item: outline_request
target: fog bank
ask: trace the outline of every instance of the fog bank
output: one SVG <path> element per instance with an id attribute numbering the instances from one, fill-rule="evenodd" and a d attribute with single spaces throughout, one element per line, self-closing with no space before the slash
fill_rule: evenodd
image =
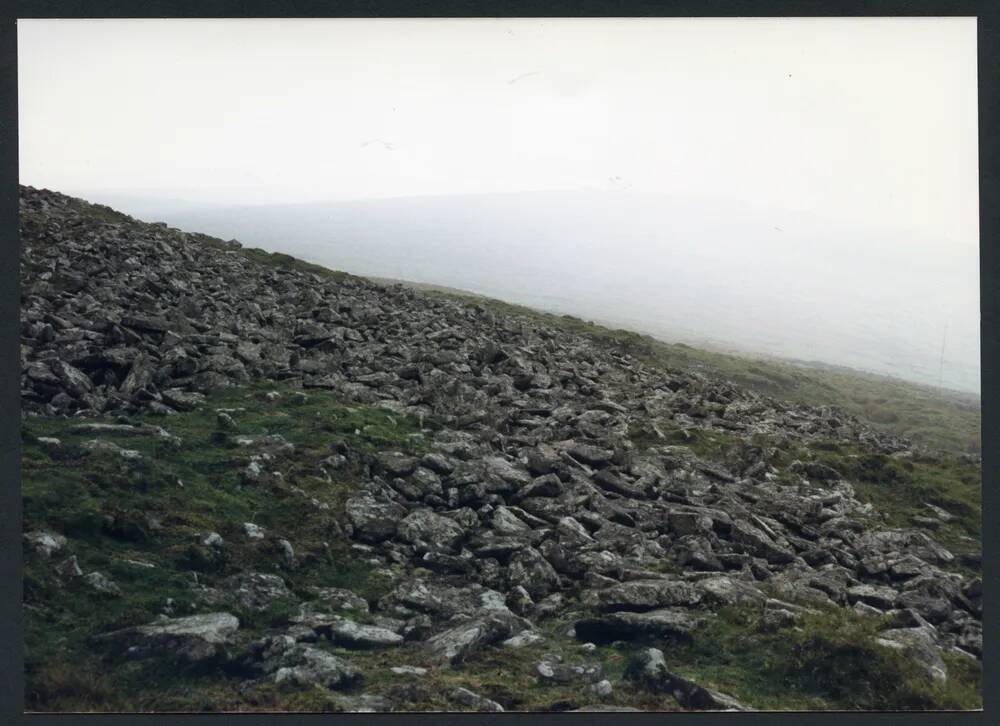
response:
<path id="1" fill-rule="evenodd" d="M 942 245 L 911 230 L 864 230 L 803 213 L 757 208 L 731 200 L 713 201 L 624 192 L 562 191 L 509 194 L 421 197 L 353 202 L 221 207 L 101 195 L 99 199 L 137 215 L 288 254 L 351 273 L 446 285 L 560 313 L 572 314 L 676 340 L 840 365 L 972 392 L 979 392 L 978 256 L 958 246 L 949 255 L 929 254 Z"/>

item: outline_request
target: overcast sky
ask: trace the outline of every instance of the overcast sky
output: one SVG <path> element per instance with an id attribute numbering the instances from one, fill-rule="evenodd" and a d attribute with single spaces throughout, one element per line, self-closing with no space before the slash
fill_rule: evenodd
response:
<path id="1" fill-rule="evenodd" d="M 23 20 L 18 22 L 21 183 L 80 194 L 103 191 L 235 205 L 557 189 L 622 189 L 713 201 L 724 215 L 727 203 L 807 214 L 861 229 L 884 230 L 887 250 L 909 255 L 936 257 L 967 256 L 978 248 L 976 21 L 970 18 L 779 19 L 381 20 Z M 977 270 L 971 269 L 966 284 L 978 287 Z"/>
<path id="2" fill-rule="evenodd" d="M 912 226 L 961 244 L 976 244 L 978 219 L 975 19 L 882 19 L 280 20 L 162 20 L 19 21 L 21 180 L 61 188 L 149 191 L 226 202 L 293 201 L 623 185 L 639 190 L 748 200 L 790 209 L 806 209 L 877 226 Z"/>

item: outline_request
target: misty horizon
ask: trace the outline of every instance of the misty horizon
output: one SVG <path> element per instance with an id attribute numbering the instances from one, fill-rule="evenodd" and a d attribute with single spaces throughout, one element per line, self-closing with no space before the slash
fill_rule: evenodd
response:
<path id="1" fill-rule="evenodd" d="M 18 22 L 19 150 L 21 181 L 108 204 L 140 218 L 219 236 L 353 273 L 443 285 L 679 341 L 837 365 L 975 393 L 980 391 L 977 74 L 975 18 L 356 19 L 348 20 L 22 20 Z"/>
<path id="2" fill-rule="evenodd" d="M 707 200 L 689 200 L 622 191 L 558 190 L 518 193 L 428 196 L 339 201 L 228 206 L 92 191 L 70 190 L 91 202 L 104 203 L 136 217 L 300 257 L 307 261 L 361 275 L 441 285 L 648 334 L 664 340 L 796 361 L 829 364 L 970 393 L 979 393 L 978 320 L 969 314 L 979 302 L 977 289 L 960 289 L 978 267 L 976 254 L 955 254 L 948 265 L 922 258 L 895 259 L 871 243 L 887 230 L 859 230 L 808 214 L 754 209 L 752 205 L 726 203 L 728 222 L 717 220 Z M 907 280 L 894 282 L 891 296 L 879 293 L 888 265 Z M 912 250 L 933 246 L 934 241 L 903 230 Z M 826 253 L 809 254 L 809 239 Z M 726 238 L 724 248 L 710 243 Z"/>

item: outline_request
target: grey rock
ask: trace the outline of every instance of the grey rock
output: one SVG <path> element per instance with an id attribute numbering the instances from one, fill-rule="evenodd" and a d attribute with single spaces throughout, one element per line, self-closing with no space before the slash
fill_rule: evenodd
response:
<path id="1" fill-rule="evenodd" d="M 64 548 L 67 542 L 65 537 L 56 533 L 45 531 L 33 531 L 25 534 L 24 539 L 34 550 L 45 557 L 50 557 Z"/>
<path id="2" fill-rule="evenodd" d="M 710 614 L 693 611 L 686 608 L 665 608 L 643 612 L 616 612 L 577 620 L 575 624 L 575 636 L 580 640 L 598 643 L 608 643 L 620 640 L 635 640 L 649 638 L 664 639 L 676 642 L 690 642 L 696 630 L 709 619 Z"/>
<path id="3" fill-rule="evenodd" d="M 682 708 L 697 710 L 742 711 L 748 709 L 733 697 L 703 687 L 679 675 L 672 673 L 667 669 L 663 652 L 655 648 L 647 648 L 637 652 L 630 658 L 625 670 L 625 678 L 650 691 L 671 694 Z"/>
<path id="4" fill-rule="evenodd" d="M 526 630 L 501 642 L 502 646 L 516 649 L 530 646 L 545 641 L 545 636 L 534 630 Z"/>
<path id="5" fill-rule="evenodd" d="M 91 587 L 97 591 L 116 596 L 122 595 L 122 590 L 113 580 L 103 573 L 97 572 L 92 572 L 84 575 L 84 581 Z"/>
<path id="6" fill-rule="evenodd" d="M 274 682 L 279 683 L 288 683 L 298 686 L 319 686 L 330 689 L 340 689 L 349 688 L 359 683 L 362 679 L 361 673 L 348 662 L 329 652 L 313 646 L 302 644 L 298 644 L 281 654 L 274 665 Z"/>
<path id="7" fill-rule="evenodd" d="M 222 548 L 224 545 L 224 540 L 217 532 L 209 532 L 201 538 L 201 544 L 206 547 L 217 548 Z"/>
<path id="8" fill-rule="evenodd" d="M 404 640 L 403 636 L 386 628 L 375 625 L 361 624 L 349 619 L 335 615 L 319 621 L 314 620 L 311 625 L 318 634 L 326 636 L 333 642 L 344 647 L 366 649 L 393 646 L 401 644 Z"/>
<path id="9" fill-rule="evenodd" d="M 427 675 L 428 669 L 416 666 L 402 665 L 404 666 L 394 666 L 390 668 L 391 672 L 398 675 L 413 675 L 418 676 Z"/>
<path id="10" fill-rule="evenodd" d="M 603 680 L 603 670 L 600 663 L 565 664 L 546 660 L 539 663 L 536 668 L 540 683 L 549 685 L 554 684 L 564 685 L 573 684 L 593 684 Z"/>
<path id="11" fill-rule="evenodd" d="M 695 586 L 687 582 L 676 580 L 638 580 L 624 583 L 617 587 L 593 591 L 586 591 L 581 599 L 585 603 L 603 611 L 619 611 L 624 610 L 637 611 L 652 610 L 675 606 L 694 606 L 700 601 L 700 595 Z"/>
<path id="12" fill-rule="evenodd" d="M 847 598 L 850 604 L 853 604 L 860 601 L 870 606 L 883 610 L 888 610 L 895 606 L 899 595 L 894 589 L 882 586 L 864 585 L 858 585 L 847 589 Z"/>
<path id="13" fill-rule="evenodd" d="M 385 612 L 393 612 L 401 608 L 412 611 L 428 614 L 435 618 L 448 619 L 457 615 L 470 616 L 483 611 L 509 611 L 504 602 L 504 598 L 499 592 L 477 585 L 458 587 L 418 578 L 412 578 L 403 581 L 380 601 L 380 609 Z"/>
<path id="14" fill-rule="evenodd" d="M 875 640 L 878 644 L 903 652 L 922 666 L 929 680 L 936 683 L 945 683 L 947 679 L 947 668 L 942 658 L 940 649 L 936 644 L 930 628 L 922 627 L 914 628 L 901 628 L 882 631 Z"/>
<path id="15" fill-rule="evenodd" d="M 498 703 L 482 696 L 462 687 L 457 687 L 449 693 L 449 700 L 460 705 L 482 712 L 504 712 L 503 707 Z"/>
<path id="16" fill-rule="evenodd" d="M 390 538 L 396 533 L 399 522 L 406 516 L 406 510 L 400 505 L 394 502 L 378 502 L 370 496 L 361 495 L 349 498 L 345 505 L 345 511 L 348 519 L 354 530 L 354 536 L 362 541 L 376 543 Z"/>
<path id="17" fill-rule="evenodd" d="M 248 539 L 255 540 L 262 540 L 265 536 L 265 530 L 261 527 L 255 524 L 247 522 L 243 524 L 243 530 Z"/>
<path id="18" fill-rule="evenodd" d="M 262 610 L 277 601 L 292 597 L 292 593 L 288 589 L 284 581 L 280 576 L 267 573 L 247 572 L 233 575 L 223 580 L 220 584 L 221 589 L 225 596 L 244 607 L 255 610 Z"/>
<path id="19" fill-rule="evenodd" d="M 595 697 L 602 699 L 610 697 L 614 690 L 612 683 L 608 679 L 604 679 L 589 686 L 588 691 L 592 693 Z"/>
<path id="20" fill-rule="evenodd" d="M 521 586 L 534 599 L 541 598 L 551 593 L 559 584 L 559 575 L 552 566 L 538 551 L 531 547 L 526 547 L 512 556 L 508 568 L 508 581 L 512 587 Z"/>
<path id="21" fill-rule="evenodd" d="M 397 534 L 400 539 L 414 546 L 420 551 L 454 551 L 457 545 L 465 535 L 465 531 L 462 526 L 450 518 L 442 516 L 429 509 L 421 509 L 410 513 L 400 521 L 397 530 Z"/>
<path id="22" fill-rule="evenodd" d="M 398 452 L 388 452 L 386 453 L 380 453 L 377 457 L 378 464 L 383 471 L 392 476 L 404 477 L 413 473 L 418 465 L 418 459 Z"/>
<path id="23" fill-rule="evenodd" d="M 193 662 L 214 658 L 225 653 L 225 647 L 239 627 L 239 619 L 228 613 L 216 612 L 173 619 L 165 619 L 146 625 L 127 628 L 95 636 L 95 642 L 112 644 L 126 647 L 128 658 L 139 658 L 162 653 L 172 655 Z"/>
<path id="24" fill-rule="evenodd" d="M 438 633 L 427 640 L 425 646 L 428 658 L 434 661 L 455 665 L 460 663 L 473 652 L 511 637 L 530 628 L 530 623 L 508 612 L 494 611 L 479 617 L 467 619 Z"/>
<path id="25" fill-rule="evenodd" d="M 298 565 L 295 557 L 294 548 L 288 540 L 284 539 L 278 539 L 277 542 L 278 549 L 284 566 L 289 569 L 293 569 Z"/>
<path id="26" fill-rule="evenodd" d="M 349 590 L 341 588 L 317 587 L 310 590 L 316 597 L 318 603 L 327 608 L 348 612 L 363 613 L 369 612 L 369 604 L 364 598 Z"/>
<path id="27" fill-rule="evenodd" d="M 605 449 L 587 444 L 576 444 L 571 446 L 567 449 L 567 453 L 580 462 L 587 465 L 599 467 L 605 466 L 609 464 L 614 455 L 613 450 Z"/>
<path id="28" fill-rule="evenodd" d="M 57 572 L 63 580 L 73 580 L 83 576 L 83 572 L 80 567 L 76 555 L 72 555 L 58 565 Z"/>

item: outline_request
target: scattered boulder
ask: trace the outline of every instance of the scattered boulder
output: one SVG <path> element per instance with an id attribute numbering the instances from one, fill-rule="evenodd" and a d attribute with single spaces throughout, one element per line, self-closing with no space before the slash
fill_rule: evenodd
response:
<path id="1" fill-rule="evenodd" d="M 941 652 L 935 641 L 931 628 L 925 627 L 910 627 L 886 630 L 879 633 L 876 642 L 886 647 L 901 651 L 921 665 L 930 681 L 936 683 L 946 683 L 948 675 L 946 666 L 941 656 Z"/>
<path id="2" fill-rule="evenodd" d="M 485 647 L 509 638 L 531 628 L 530 623 L 508 612 L 494 611 L 480 617 L 471 618 L 449 627 L 428 639 L 425 645 L 428 657 L 432 660 L 455 665 L 459 664 L 472 653 Z"/>
<path id="3" fill-rule="evenodd" d="M 312 626 L 318 634 L 327 636 L 334 643 L 349 648 L 359 648 L 363 649 L 384 647 L 402 644 L 403 636 L 389 629 L 375 625 L 361 624 L 349 619 L 338 616 L 332 616 Z"/>
<path id="4" fill-rule="evenodd" d="M 390 538 L 396 533 L 399 522 L 406 516 L 406 510 L 400 505 L 394 502 L 379 502 L 370 496 L 356 496 L 348 499 L 345 505 L 345 511 L 349 522 L 353 528 L 354 536 L 365 542 L 376 543 Z"/>
<path id="5" fill-rule="evenodd" d="M 128 658 L 140 658 L 158 654 L 172 655 L 191 662 L 202 661 L 225 654 L 225 647 L 239 627 L 239 620 L 229 613 L 217 612 L 172 619 L 166 618 L 146 625 L 127 628 L 95 636 L 94 641 L 101 644 L 111 644 L 123 649 Z"/>
<path id="6" fill-rule="evenodd" d="M 557 684 L 561 685 L 576 684 L 594 684 L 603 680 L 603 670 L 600 663 L 565 664 L 546 660 L 539 663 L 536 668 L 539 682 L 546 685 Z"/>
<path id="7" fill-rule="evenodd" d="M 645 611 L 676 606 L 695 606 L 699 601 L 701 596 L 693 584 L 681 580 L 658 579 L 654 580 L 638 580 L 622 583 L 617 587 L 585 592 L 582 598 L 585 603 L 593 606 L 602 611 Z"/>
<path id="8" fill-rule="evenodd" d="M 220 590 L 226 597 L 244 607 L 254 610 L 261 610 L 273 603 L 280 600 L 293 597 L 283 579 L 278 575 L 256 572 L 247 572 L 233 575 L 223 580 L 220 584 Z"/>
<path id="9" fill-rule="evenodd" d="M 553 567 L 538 551 L 531 547 L 526 547 L 513 555 L 508 566 L 508 580 L 511 586 L 523 588 L 531 598 L 535 599 L 544 597 L 559 586 L 559 576 Z"/>
<path id="10" fill-rule="evenodd" d="M 681 707 L 692 710 L 743 711 L 749 709 L 732 697 L 703 687 L 685 678 L 667 670 L 663 652 L 655 648 L 645 648 L 634 654 L 626 665 L 625 678 L 648 690 L 672 695 Z"/>
<path id="11" fill-rule="evenodd" d="M 87 584 L 94 589 L 100 592 L 115 596 L 122 596 L 122 590 L 113 580 L 103 573 L 97 572 L 92 572 L 84 575 L 84 579 Z"/>
<path id="12" fill-rule="evenodd" d="M 449 700 L 453 702 L 471 709 L 482 712 L 504 712 L 503 707 L 497 702 L 475 693 L 463 687 L 457 687 L 449 693 Z"/>
<path id="13" fill-rule="evenodd" d="M 45 557 L 50 557 L 64 548 L 67 541 L 65 537 L 55 533 L 44 531 L 33 531 L 25 534 L 23 539 L 31 546 L 33 550 Z"/>
<path id="14" fill-rule="evenodd" d="M 297 644 L 281 654 L 270 667 L 273 668 L 273 678 L 276 683 L 287 683 L 298 686 L 318 686 L 329 689 L 344 689 L 356 686 L 362 681 L 362 674 L 348 662 L 329 652 L 307 644 Z"/>
<path id="15" fill-rule="evenodd" d="M 421 509 L 410 513 L 399 522 L 397 530 L 400 539 L 414 546 L 421 551 L 453 551 L 460 540 L 465 536 L 465 532 L 461 525 L 452 519 L 438 514 L 429 509 Z"/>

